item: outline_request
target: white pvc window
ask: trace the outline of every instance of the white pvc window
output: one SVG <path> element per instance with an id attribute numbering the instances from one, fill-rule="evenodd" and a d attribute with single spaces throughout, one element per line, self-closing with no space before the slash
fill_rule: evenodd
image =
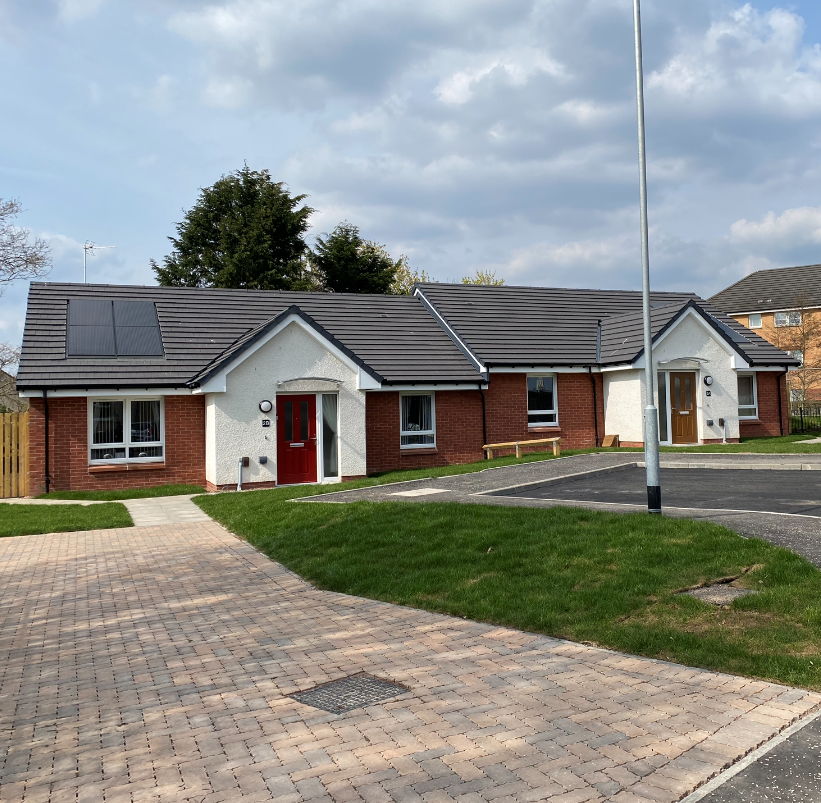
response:
<path id="1" fill-rule="evenodd" d="M 145 462 L 160 461 L 164 459 L 164 411 L 162 398 L 149 399 L 144 398 L 134 399 L 89 399 L 88 419 L 89 439 L 89 460 L 93 463 L 124 462 Z"/>
<path id="2" fill-rule="evenodd" d="M 748 320 L 748 328 L 753 329 L 762 328 L 762 314 L 750 314 Z"/>
<path id="3" fill-rule="evenodd" d="M 801 313 L 796 311 L 791 312 L 783 312 L 775 313 L 774 318 L 774 323 L 776 327 L 797 327 L 801 325 Z"/>
<path id="4" fill-rule="evenodd" d="M 407 394 L 400 395 L 400 448 L 415 448 L 435 446 L 435 407 L 433 394 Z"/>
<path id="5" fill-rule="evenodd" d="M 528 424 L 531 427 L 558 426 L 556 382 L 556 376 L 550 373 L 549 375 L 527 376 Z"/>
<path id="6" fill-rule="evenodd" d="M 742 419 L 758 418 L 756 379 L 755 374 L 738 374 L 738 417 Z"/>

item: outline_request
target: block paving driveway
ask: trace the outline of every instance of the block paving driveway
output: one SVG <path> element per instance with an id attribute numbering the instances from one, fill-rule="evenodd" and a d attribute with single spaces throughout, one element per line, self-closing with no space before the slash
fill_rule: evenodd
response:
<path id="1" fill-rule="evenodd" d="M 809 692 L 632 657 L 535 635 L 317 590 L 210 521 L 174 525 L 0 539 L 0 801 L 50 802 L 269 801 L 429 801 L 550 801 L 554 803 L 675 801 L 820 703 L 821 696 Z M 406 685 L 410 691 L 383 703 L 341 715 L 329 714 L 290 699 L 292 693 L 362 671 Z"/>

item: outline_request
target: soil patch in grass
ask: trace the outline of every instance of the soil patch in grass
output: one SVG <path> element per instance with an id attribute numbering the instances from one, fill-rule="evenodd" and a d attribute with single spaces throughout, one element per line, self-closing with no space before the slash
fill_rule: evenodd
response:
<path id="1" fill-rule="evenodd" d="M 318 587 L 604 646 L 626 652 L 817 689 L 821 687 L 821 573 L 807 561 L 785 549 L 754 539 L 745 539 L 715 524 L 637 514 L 613 514 L 569 508 L 536 509 L 440 503 L 370 502 L 336 505 L 289 502 L 291 498 L 340 489 L 303 487 L 201 497 L 194 501 L 222 524 Z M 719 609 L 679 591 L 739 574 L 738 584 L 759 591 Z"/>
<path id="2" fill-rule="evenodd" d="M 146 488 L 138 488 L 103 491 L 58 491 L 47 494 L 42 494 L 37 498 L 45 498 L 59 500 L 108 501 L 183 495 L 201 494 L 206 491 L 202 486 L 187 484 L 173 484 Z"/>
<path id="3" fill-rule="evenodd" d="M 133 526 L 133 522 L 127 509 L 122 504 L 112 503 L 84 506 L 78 505 L 27 505 L 0 503 L 0 537 L 26 535 L 56 532 L 64 532 L 127 527 Z"/>

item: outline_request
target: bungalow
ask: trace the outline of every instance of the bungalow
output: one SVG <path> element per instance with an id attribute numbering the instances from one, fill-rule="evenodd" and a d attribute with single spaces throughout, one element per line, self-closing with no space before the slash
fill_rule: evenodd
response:
<path id="1" fill-rule="evenodd" d="M 212 289 L 32 283 L 17 388 L 30 403 L 32 489 L 101 489 L 179 483 L 203 483 L 210 489 L 337 481 L 393 469 L 433 466 L 480 460 L 483 444 L 559 436 L 566 448 L 601 446 L 605 434 L 619 435 L 622 445 L 641 445 L 644 399 L 641 296 L 638 292 L 420 284 L 412 297 Z M 736 441 L 740 433 L 777 435 L 788 430 L 784 374 L 797 361 L 692 293 L 652 293 L 652 321 L 661 439 L 670 444 Z"/>

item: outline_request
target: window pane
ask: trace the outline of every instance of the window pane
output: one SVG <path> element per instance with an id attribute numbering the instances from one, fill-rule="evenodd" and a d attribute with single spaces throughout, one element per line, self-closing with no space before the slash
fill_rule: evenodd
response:
<path id="1" fill-rule="evenodd" d="M 160 401 L 156 400 L 149 401 L 131 401 L 131 443 L 138 443 L 159 442 L 161 438 L 160 415 Z"/>
<path id="2" fill-rule="evenodd" d="M 666 374 L 660 371 L 657 375 L 658 401 L 659 431 L 659 440 L 665 442 L 668 440 L 667 417 L 667 397 Z"/>
<path id="3" fill-rule="evenodd" d="M 432 420 L 432 399 L 430 395 L 401 396 L 401 429 L 403 433 L 408 432 L 431 431 L 433 427 Z M 427 441 L 413 441 L 417 442 L 429 442 Z"/>
<path id="4" fill-rule="evenodd" d="M 753 314 L 749 316 L 748 326 L 752 329 L 757 328 L 762 328 L 762 318 L 761 314 Z"/>
<path id="5" fill-rule="evenodd" d="M 91 449 L 90 460 L 119 459 L 125 458 L 126 454 L 126 450 L 123 448 L 109 448 L 101 449 Z"/>
<path id="6" fill-rule="evenodd" d="M 284 437 L 286 441 L 293 441 L 293 403 L 289 401 L 284 403 Z"/>
<path id="7" fill-rule="evenodd" d="M 738 375 L 738 399 L 739 407 L 749 407 L 755 405 L 754 396 L 754 377 L 751 375 Z"/>
<path id="8" fill-rule="evenodd" d="M 337 413 L 338 399 L 337 395 L 327 394 L 322 396 L 323 451 L 323 469 L 325 477 L 338 477 L 338 440 L 337 433 L 338 417 Z"/>
<path id="9" fill-rule="evenodd" d="M 92 443 L 96 444 L 117 443 L 123 443 L 123 419 L 124 401 L 102 401 L 93 403 Z"/>
<path id="10" fill-rule="evenodd" d="M 557 421 L 557 413 L 528 413 L 528 424 L 532 425 L 545 424 L 555 424 Z"/>
<path id="11" fill-rule="evenodd" d="M 433 434 L 424 434 L 422 435 L 402 435 L 400 443 L 404 446 L 413 445 L 435 445 L 435 438 Z"/>
<path id="12" fill-rule="evenodd" d="M 688 411 L 692 409 L 691 382 L 691 378 L 689 375 L 684 377 L 685 397 L 685 405 L 684 409 Z"/>
<path id="13" fill-rule="evenodd" d="M 789 326 L 801 326 L 801 312 L 789 312 Z"/>
<path id="14" fill-rule="evenodd" d="M 163 457 L 163 446 L 143 446 L 141 447 L 133 447 L 129 448 L 129 458 L 148 458 Z"/>
<path id="15" fill-rule="evenodd" d="M 543 377 L 527 377 L 528 397 L 528 411 L 555 411 L 554 384 L 552 375 Z"/>
<path id="16" fill-rule="evenodd" d="M 300 401 L 300 440 L 307 441 L 309 437 L 309 404 L 307 400 Z"/>
<path id="17" fill-rule="evenodd" d="M 739 407 L 738 412 L 739 417 L 757 417 L 756 407 L 744 408 Z"/>
<path id="18" fill-rule="evenodd" d="M 774 318 L 774 323 L 776 327 L 782 327 L 787 325 L 788 317 L 786 313 L 775 313 Z"/>

